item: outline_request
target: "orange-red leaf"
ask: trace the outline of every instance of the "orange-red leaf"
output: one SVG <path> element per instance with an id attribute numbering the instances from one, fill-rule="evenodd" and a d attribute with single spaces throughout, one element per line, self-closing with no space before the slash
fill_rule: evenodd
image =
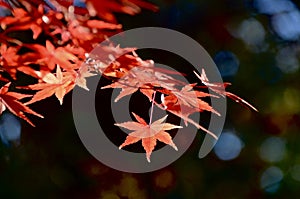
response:
<path id="1" fill-rule="evenodd" d="M 134 116 L 138 122 L 133 122 L 133 121 L 121 123 L 117 123 L 114 125 L 128 129 L 132 131 L 126 138 L 126 139 L 123 144 L 120 145 L 120 149 L 126 146 L 137 142 L 141 140 L 142 140 L 142 145 L 144 149 L 146 152 L 146 157 L 148 161 L 149 163 L 151 154 L 155 147 L 158 140 L 173 147 L 176 151 L 178 149 L 174 143 L 173 144 L 172 137 L 165 131 L 183 127 L 179 126 L 178 126 L 168 123 L 164 123 L 165 120 L 167 116 L 164 117 L 148 125 L 143 118 L 133 113 Z"/>
<path id="2" fill-rule="evenodd" d="M 70 71 L 66 72 L 62 72 L 59 66 L 57 66 L 56 75 L 49 73 L 42 77 L 41 78 L 43 82 L 37 84 L 26 86 L 21 88 L 25 89 L 38 90 L 38 91 L 29 102 L 25 104 L 30 104 L 41 100 L 51 96 L 54 94 L 62 105 L 63 99 L 66 94 L 74 88 L 75 84 L 75 75 Z"/>
<path id="3" fill-rule="evenodd" d="M 201 75 L 197 74 L 194 70 L 194 74 L 200 79 L 202 83 L 214 92 L 218 94 L 223 97 L 227 96 L 236 102 L 246 106 L 254 110 L 254 111 L 258 111 L 255 107 L 243 99 L 232 93 L 226 91 L 225 88 L 231 83 L 226 83 L 226 82 L 223 84 L 217 83 L 213 83 L 209 82 L 209 81 L 204 70 L 205 69 L 202 69 L 202 73 Z"/>
<path id="4" fill-rule="evenodd" d="M 5 84 L 0 90 L 0 101 L 1 113 L 7 108 L 14 114 L 19 117 L 23 119 L 33 126 L 35 125 L 26 117 L 25 113 L 31 114 L 39 117 L 43 118 L 43 116 L 37 113 L 31 109 L 27 106 L 18 101 L 18 100 L 22 99 L 26 97 L 30 97 L 32 95 L 27 95 L 14 92 L 9 92 L 8 89 L 10 85 L 10 83 Z"/>

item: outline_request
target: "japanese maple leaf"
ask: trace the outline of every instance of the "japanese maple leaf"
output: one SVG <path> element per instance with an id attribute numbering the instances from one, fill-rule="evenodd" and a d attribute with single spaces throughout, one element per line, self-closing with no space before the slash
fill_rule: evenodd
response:
<path id="1" fill-rule="evenodd" d="M 197 74 L 194 70 L 194 73 L 201 81 L 204 85 L 214 92 L 218 94 L 223 97 L 227 96 L 236 102 L 246 106 L 254 110 L 254 111 L 258 111 L 257 109 L 248 102 L 236 95 L 230 92 L 225 91 L 225 88 L 231 84 L 226 82 L 222 84 L 220 83 L 211 83 L 208 79 L 204 70 L 203 68 L 202 71 L 201 75 Z"/>
<path id="2" fill-rule="evenodd" d="M 13 79 L 16 79 L 16 76 L 17 70 L 20 71 L 24 72 L 28 74 L 32 71 L 32 68 L 29 66 L 24 65 L 23 56 L 19 55 L 18 56 L 18 51 L 19 51 L 21 47 L 19 46 L 15 47 L 11 46 L 9 48 L 6 44 L 2 44 L 0 48 L 0 66 L 3 67 L 6 72 L 8 72 Z"/>
<path id="3" fill-rule="evenodd" d="M 123 148 L 123 147 L 137 142 L 141 140 L 142 140 L 142 145 L 144 149 L 146 152 L 146 157 L 148 162 L 150 162 L 150 158 L 151 154 L 155 147 L 158 140 L 173 147 L 176 151 L 177 150 L 177 146 L 173 143 L 172 138 L 166 131 L 168 130 L 182 128 L 181 126 L 177 126 L 169 123 L 163 123 L 167 117 L 167 116 L 164 117 L 150 124 L 147 124 L 144 119 L 137 115 L 133 113 L 134 116 L 137 121 L 137 122 L 130 121 L 132 122 L 117 123 L 114 125 L 128 129 L 133 131 L 127 136 L 125 141 L 124 142 L 124 143 L 119 146 L 119 149 Z"/>
<path id="4" fill-rule="evenodd" d="M 16 72 L 18 70 L 16 70 L 19 65 L 19 61 L 20 57 L 17 53 L 20 47 L 9 47 L 5 44 L 2 44 L 0 48 L 0 66 L 4 68 L 13 78 L 15 78 Z"/>
<path id="5" fill-rule="evenodd" d="M 189 107 L 194 108 L 199 112 L 204 110 L 212 112 L 220 116 L 220 114 L 215 110 L 206 102 L 200 99 L 202 97 L 209 97 L 207 96 L 218 97 L 207 93 L 193 90 L 193 89 L 196 84 L 189 84 L 185 86 L 179 91 L 173 91 L 171 96 L 167 96 L 164 100 L 167 107 L 169 102 L 169 101 L 173 102 L 175 97 L 177 98 L 180 105 L 184 105 Z"/>
<path id="6" fill-rule="evenodd" d="M 26 89 L 39 90 L 32 98 L 29 102 L 25 104 L 30 104 L 41 100 L 51 96 L 54 94 L 61 104 L 63 103 L 63 99 L 65 95 L 73 89 L 75 85 L 75 72 L 68 71 L 63 73 L 58 65 L 56 69 L 56 77 L 54 74 L 50 73 L 46 74 L 42 79 L 43 82 L 37 84 L 31 85 L 24 87 L 19 87 Z"/>
<path id="7" fill-rule="evenodd" d="M 147 89 L 154 89 L 157 87 L 162 87 L 166 89 L 173 90 L 174 88 L 174 84 L 178 82 L 170 76 L 161 73 L 155 70 L 156 67 L 147 67 L 139 66 L 141 67 L 136 67 L 127 72 L 120 80 L 102 88 L 102 89 L 111 88 L 120 88 L 122 89 L 119 95 L 116 97 L 115 102 L 128 95 L 132 94 L 142 88 L 141 92 L 145 95 L 150 99 L 149 92 L 146 92 Z"/>
<path id="8" fill-rule="evenodd" d="M 196 84 L 189 84 L 185 86 L 180 90 L 177 90 L 175 87 L 172 91 L 161 87 L 154 90 L 150 88 L 143 88 L 139 90 L 151 101 L 164 111 L 167 111 L 183 119 L 186 125 L 189 123 L 209 134 L 216 139 L 218 139 L 216 135 L 202 126 L 197 122 L 188 117 L 195 113 L 204 111 L 204 110 L 212 112 L 218 115 L 221 115 L 217 111 L 212 108 L 208 103 L 198 98 L 211 96 L 212 97 L 219 97 L 214 95 L 213 95 L 199 91 L 191 90 Z M 156 92 L 161 93 L 161 103 L 156 102 L 153 98 Z"/>
<path id="9" fill-rule="evenodd" d="M 89 65 L 82 65 L 77 72 L 77 76 L 75 81 L 76 85 L 87 90 L 89 90 L 86 84 L 86 78 L 93 76 L 97 75 L 96 74 L 92 72 L 88 66 Z"/>
<path id="10" fill-rule="evenodd" d="M 37 52 L 38 53 L 36 58 L 35 63 L 44 63 L 42 64 L 47 65 L 50 70 L 52 70 L 55 68 L 56 64 L 59 64 L 62 68 L 67 69 L 75 69 L 79 67 L 78 64 L 74 64 L 72 63 L 77 63 L 78 59 L 75 55 L 69 52 L 63 47 L 61 47 L 55 48 L 51 42 L 47 40 L 46 43 L 46 47 L 43 46 L 38 44 L 24 44 L 24 46 L 29 48 Z"/>
<path id="11" fill-rule="evenodd" d="M 19 101 L 17 101 L 27 97 L 31 97 L 31 95 L 29 95 L 13 92 L 9 92 L 8 89 L 11 83 L 7 83 L 7 84 L 0 88 L 0 114 L 7 108 L 10 112 L 19 117 L 23 119 L 33 126 L 35 125 L 26 117 L 25 113 L 32 114 L 39 117 L 43 118 L 43 116 L 30 109 L 30 108 Z"/>
<path id="12" fill-rule="evenodd" d="M 161 93 L 161 103 L 154 102 L 157 106 L 163 110 L 168 111 L 184 120 L 185 124 L 191 123 L 191 124 L 209 134 L 216 139 L 217 139 L 216 135 L 209 131 L 199 124 L 188 117 L 191 115 L 198 112 L 207 111 L 211 112 L 220 116 L 218 112 L 206 102 L 199 98 L 206 97 L 219 97 L 214 95 L 207 93 L 199 91 L 193 89 L 196 84 L 187 84 L 180 90 L 173 88 L 173 90 L 169 90 L 162 87 L 155 90 Z M 143 88 L 139 90 L 151 101 L 153 97 L 155 91 L 149 87 L 150 88 Z"/>
<path id="13" fill-rule="evenodd" d="M 122 48 L 118 45 L 116 46 L 111 43 L 107 44 L 109 45 L 98 45 L 89 55 L 88 59 L 92 61 L 91 66 L 92 67 L 103 75 L 107 77 L 117 78 L 121 78 L 124 74 L 124 73 L 128 71 L 132 68 L 136 66 L 142 65 L 142 61 L 138 57 L 130 55 L 129 53 L 133 53 L 133 51 L 137 49 L 135 48 Z"/>

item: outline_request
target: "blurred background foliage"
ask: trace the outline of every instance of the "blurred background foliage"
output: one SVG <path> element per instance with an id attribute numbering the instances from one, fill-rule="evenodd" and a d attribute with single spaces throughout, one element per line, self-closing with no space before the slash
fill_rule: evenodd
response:
<path id="1" fill-rule="evenodd" d="M 0 136 L 3 144 L 0 144 L 0 198 L 70 198 L 139 199 L 158 198 L 175 199 L 204 198 L 208 199 L 227 198 L 300 198 L 300 150 L 299 146 L 300 136 L 300 80 L 299 67 L 300 45 L 300 2 L 291 0 L 155 0 L 152 2 L 160 7 L 160 11 L 156 13 L 145 11 L 136 16 L 117 15 L 125 30 L 132 28 L 148 26 L 158 26 L 177 30 L 188 35 L 200 43 L 214 59 L 225 81 L 229 81 L 233 84 L 229 90 L 251 102 L 259 109 L 259 113 L 251 111 L 228 100 L 227 119 L 223 133 L 213 151 L 203 159 L 198 159 L 197 155 L 204 133 L 199 133 L 190 149 L 178 160 L 162 170 L 144 174 L 128 174 L 111 169 L 100 163 L 91 156 L 80 141 L 73 123 L 71 108 L 71 95 L 67 96 L 62 107 L 53 98 L 34 104 L 33 108 L 47 117 L 42 120 L 35 119 L 36 128 L 34 128 L 22 122 L 22 134 L 18 134 L 20 126 L 20 121 L 7 113 L 0 118 Z M 13 128 L 3 121 L 9 121 L 15 130 L 15 134 L 8 134 L 7 129 Z M 171 66 L 177 64 L 172 59 L 164 60 Z M 158 57 L 151 57 L 155 61 L 163 63 Z"/>

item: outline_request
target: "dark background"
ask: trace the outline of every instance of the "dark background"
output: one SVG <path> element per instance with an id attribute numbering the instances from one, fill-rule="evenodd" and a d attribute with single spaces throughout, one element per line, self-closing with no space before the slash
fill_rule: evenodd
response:
<path id="1" fill-rule="evenodd" d="M 208 0 L 151 1 L 160 7 L 160 11 L 156 13 L 145 11 L 136 16 L 118 15 L 119 22 L 123 24 L 125 29 L 148 26 L 158 26 L 177 30 L 188 35 L 200 43 L 214 59 L 224 80 L 229 81 L 233 84 L 228 90 L 245 99 L 258 108 L 259 112 L 255 112 L 228 100 L 227 118 L 224 131 L 214 151 L 203 159 L 198 159 L 197 155 L 204 133 L 200 131 L 190 149 L 178 160 L 166 168 L 146 174 L 133 174 L 120 172 L 104 166 L 91 156 L 80 141 L 73 123 L 71 108 L 71 94 L 67 95 L 62 107 L 54 97 L 37 103 L 32 106 L 35 110 L 44 115 L 46 119 L 34 119 L 35 129 L 22 121 L 22 131 L 20 143 L 8 147 L 0 143 L 0 198 L 94 198 L 115 199 L 122 198 L 137 199 L 160 198 L 175 199 L 204 198 L 208 199 L 223 198 L 298 198 L 300 194 L 300 150 L 298 142 L 300 138 L 300 94 L 299 90 L 300 20 L 299 2 L 286 0 Z M 182 67 L 180 62 L 170 56 L 160 56 L 151 51 L 140 56 L 158 55 L 151 58 L 155 61 L 168 64 L 169 66 Z M 101 114 L 101 108 L 97 109 Z M 99 102 L 101 106 L 101 96 Z"/>

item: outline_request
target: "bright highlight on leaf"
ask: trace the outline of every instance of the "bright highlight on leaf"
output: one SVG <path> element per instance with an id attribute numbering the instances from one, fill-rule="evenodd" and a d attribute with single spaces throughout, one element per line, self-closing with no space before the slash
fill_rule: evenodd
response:
<path id="1" fill-rule="evenodd" d="M 56 70 L 56 75 L 49 73 L 42 77 L 41 78 L 42 82 L 37 84 L 31 85 L 25 87 L 21 87 L 21 88 L 34 90 L 38 90 L 38 91 L 29 102 L 25 104 L 30 104 L 44 99 L 53 95 L 55 95 L 58 100 L 62 105 L 64 96 L 74 88 L 75 84 L 74 80 L 75 80 L 74 74 L 73 74 L 69 72 L 65 72 L 63 73 L 60 68 L 58 64 Z"/>

